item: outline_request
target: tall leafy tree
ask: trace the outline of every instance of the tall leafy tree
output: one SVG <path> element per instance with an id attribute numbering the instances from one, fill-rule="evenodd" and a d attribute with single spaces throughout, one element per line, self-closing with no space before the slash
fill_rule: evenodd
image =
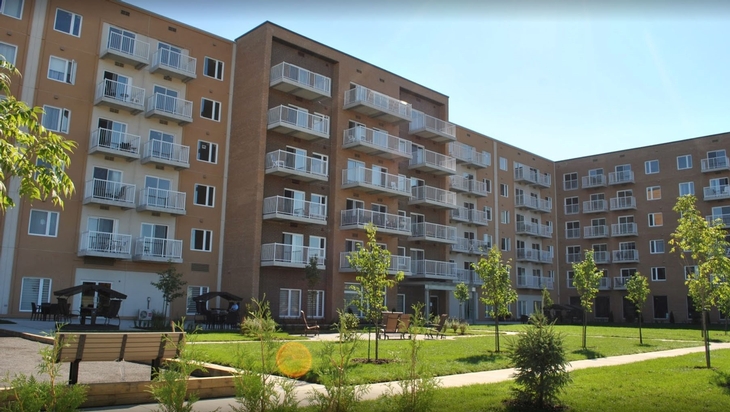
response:
<path id="1" fill-rule="evenodd" d="M 692 195 L 686 195 L 679 198 L 673 209 L 680 216 L 676 230 L 671 235 L 670 243 L 672 253 L 678 253 L 684 264 L 697 266 L 697 270 L 689 276 L 686 282 L 689 294 L 702 318 L 702 331 L 704 339 L 706 364 L 707 368 L 711 367 L 709 340 L 707 329 L 707 314 L 717 302 L 723 290 L 721 286 L 729 280 L 730 268 L 730 259 L 726 254 L 729 245 L 725 238 L 726 232 L 722 221 L 708 222 L 696 207 L 696 198 Z"/>
<path id="2" fill-rule="evenodd" d="M 643 346 L 642 325 L 642 313 L 644 305 L 650 293 L 650 291 L 647 278 L 636 271 L 633 276 L 627 281 L 626 286 L 628 294 L 626 298 L 635 304 L 638 320 L 640 342 Z"/>
<path id="3" fill-rule="evenodd" d="M 463 282 L 460 283 L 455 286 L 454 294 L 455 298 L 459 301 L 460 305 L 460 318 L 464 320 L 463 304 L 470 298 L 469 287 Z"/>
<path id="4" fill-rule="evenodd" d="M 365 226 L 369 242 L 363 247 L 359 245 L 358 250 L 348 255 L 347 258 L 350 264 L 357 272 L 356 279 L 360 285 L 351 287 L 359 294 L 359 299 L 352 303 L 365 315 L 366 320 L 374 324 L 379 332 L 383 311 L 387 310 L 385 299 L 387 288 L 391 288 L 403 279 L 404 274 L 401 270 L 393 276 L 388 274 L 390 266 L 391 256 L 389 251 L 379 246 L 376 239 L 377 229 L 371 222 Z M 379 333 L 376 333 L 375 350 L 375 359 L 379 360 Z"/>
<path id="5" fill-rule="evenodd" d="M 500 249 L 492 247 L 489 252 L 486 259 L 482 258 L 476 263 L 471 264 L 473 268 L 483 282 L 481 289 L 482 293 L 481 301 L 488 307 L 487 314 L 495 319 L 495 352 L 500 352 L 499 329 L 499 317 L 510 316 L 509 305 L 517 300 L 517 294 L 513 288 L 510 276 L 511 267 L 509 263 L 503 263 Z"/>
<path id="6" fill-rule="evenodd" d="M 583 309 L 582 348 L 587 349 L 587 319 L 588 313 L 592 311 L 594 300 L 599 291 L 600 281 L 602 274 L 598 269 L 595 263 L 592 249 L 585 252 L 585 257 L 583 261 L 573 263 L 574 279 L 574 285 L 580 297 L 581 305 Z"/>
<path id="7" fill-rule="evenodd" d="M 64 207 L 64 197 L 68 198 L 75 190 L 73 182 L 64 170 L 70 166 L 70 154 L 76 146 L 75 142 L 66 139 L 45 129 L 38 120 L 38 115 L 44 111 L 39 107 L 32 108 L 15 98 L 10 92 L 10 76 L 20 74 L 15 67 L 0 56 L 0 94 L 6 96 L 0 100 L 0 213 L 4 213 L 6 209 L 15 206 L 14 193 L 10 193 L 10 181 L 14 178 L 19 179 L 18 196 L 33 200 L 45 200 L 50 198 L 54 204 Z"/>

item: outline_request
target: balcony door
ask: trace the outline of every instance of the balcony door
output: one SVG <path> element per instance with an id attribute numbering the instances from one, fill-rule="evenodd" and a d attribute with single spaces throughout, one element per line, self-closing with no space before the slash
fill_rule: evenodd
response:
<path id="1" fill-rule="evenodd" d="M 347 182 L 364 182 L 365 178 L 365 162 L 359 161 L 352 159 L 348 159 L 347 164 Z"/>
<path id="2" fill-rule="evenodd" d="M 150 130 L 149 138 L 150 138 L 151 149 L 149 154 L 156 158 L 168 160 L 172 160 L 173 156 L 174 135 L 154 130 Z"/>
<path id="3" fill-rule="evenodd" d="M 90 217 L 87 222 L 87 226 L 89 233 L 89 244 L 87 245 L 89 250 L 100 251 L 107 251 L 111 250 L 113 235 L 116 231 L 116 221 L 112 219 L 97 217 Z"/>
<path id="4" fill-rule="evenodd" d="M 162 86 L 154 85 L 153 92 L 154 97 L 155 95 L 155 109 L 169 113 L 176 113 L 179 111 L 176 110 L 178 93 L 176 90 L 170 89 Z"/>
<path id="5" fill-rule="evenodd" d="M 129 101 L 131 96 L 129 95 L 131 82 L 128 77 L 104 70 L 103 77 L 105 81 L 104 90 L 104 96 L 107 97 L 122 101 Z"/>
<path id="6" fill-rule="evenodd" d="M 317 217 L 324 218 L 327 213 L 327 196 L 318 194 L 311 194 L 310 197 L 311 202 L 310 209 L 310 213 L 313 217 Z"/>
<path id="7" fill-rule="evenodd" d="M 146 176 L 145 181 L 145 188 L 147 192 L 147 204 L 151 206 L 166 208 L 168 205 L 171 187 L 171 181 L 169 180 L 151 176 Z"/>
<path id="8" fill-rule="evenodd" d="M 307 152 L 306 150 L 294 147 L 290 147 L 286 147 L 286 152 L 291 154 L 286 157 L 286 166 L 293 169 L 302 171 L 306 171 L 307 157 L 306 159 Z"/>
<path id="9" fill-rule="evenodd" d="M 306 197 L 305 192 L 301 191 L 293 190 L 289 189 L 285 189 L 284 193 L 284 197 L 287 198 L 287 203 L 291 203 L 291 213 L 295 216 L 303 216 L 305 211 L 305 201 Z"/>
<path id="10" fill-rule="evenodd" d="M 304 248 L 303 241 L 304 239 L 302 234 L 283 233 L 283 244 L 287 246 L 284 247 L 284 260 L 293 263 L 300 263 L 304 262 Z"/>
<path id="11" fill-rule="evenodd" d="M 726 161 L 726 150 L 722 149 L 723 150 L 718 150 L 707 152 L 708 162 L 711 168 L 718 168 L 727 166 Z"/>
<path id="12" fill-rule="evenodd" d="M 372 184 L 381 187 L 387 188 L 387 173 L 388 169 L 381 166 L 373 165 L 372 170 Z M 396 182 L 392 182 L 392 189 L 396 189 Z"/>
<path id="13" fill-rule="evenodd" d="M 713 194 L 722 194 L 726 195 L 730 194 L 730 192 L 728 188 L 729 180 L 726 176 L 721 178 L 710 179 L 710 187 Z"/>
<path id="14" fill-rule="evenodd" d="M 387 131 L 379 129 L 373 129 L 373 143 L 377 146 L 383 148 L 387 148 L 388 146 L 388 135 Z"/>
<path id="15" fill-rule="evenodd" d="M 114 27 L 110 27 L 110 33 L 108 41 L 108 48 L 132 55 L 135 55 L 135 44 L 136 34 L 125 30 Z"/>
<path id="16" fill-rule="evenodd" d="M 117 150 L 130 150 L 132 147 L 126 147 L 125 141 L 125 137 L 127 130 L 127 124 L 102 118 L 99 118 L 98 123 L 98 144 L 99 146 Z"/>
<path id="17" fill-rule="evenodd" d="M 424 156 L 425 150 L 423 146 L 421 146 L 413 144 L 411 149 L 412 153 L 412 159 L 413 164 L 419 164 L 424 162 Z"/>
<path id="18" fill-rule="evenodd" d="M 317 256 L 319 266 L 324 264 L 326 245 L 326 238 L 318 236 L 309 236 L 309 252 L 305 263 L 309 263 L 309 259 Z"/>
<path id="19" fill-rule="evenodd" d="M 144 251 L 144 255 L 151 256 L 164 257 L 166 254 L 166 242 L 168 234 L 168 226 L 164 225 L 151 224 L 147 223 L 142 223 L 141 235 L 143 239 Z"/>
<path id="20" fill-rule="evenodd" d="M 181 68 L 181 63 L 182 49 L 165 43 L 159 42 L 158 45 L 159 56 L 160 58 L 160 63 L 174 68 Z"/>
<path id="21" fill-rule="evenodd" d="M 99 167 L 94 167 L 93 172 L 93 196 L 98 198 L 115 199 L 122 197 L 124 193 L 120 193 L 121 189 L 122 173 L 123 172 Z"/>

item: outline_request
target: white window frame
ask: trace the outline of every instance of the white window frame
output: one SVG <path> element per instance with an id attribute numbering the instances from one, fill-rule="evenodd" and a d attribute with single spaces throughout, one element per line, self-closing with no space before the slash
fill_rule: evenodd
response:
<path id="1" fill-rule="evenodd" d="M 667 280 L 666 275 L 666 268 L 664 267 L 651 267 L 651 280 L 653 281 L 662 282 Z M 659 268 L 663 273 L 663 278 L 660 278 Z"/>
<path id="2" fill-rule="evenodd" d="M 657 159 L 653 159 L 655 160 L 651 160 L 645 161 L 645 174 L 647 175 L 652 174 L 656 174 L 660 172 L 659 160 Z M 654 165 L 656 166 L 656 170 L 654 170 Z"/>
<path id="3" fill-rule="evenodd" d="M 679 183 L 679 196 L 681 196 L 689 194 L 694 195 L 695 193 L 694 184 L 693 180 L 689 182 L 683 182 Z M 690 190 L 683 190 L 683 186 L 684 187 Z"/>
<path id="4" fill-rule="evenodd" d="M 504 210 L 500 211 L 500 223 L 503 224 L 509 224 L 510 222 L 510 214 L 509 210 Z"/>
<path id="5" fill-rule="evenodd" d="M 214 121 L 219 122 L 221 118 L 222 104 L 221 102 L 203 97 L 200 104 L 200 117 L 206 119 Z M 205 107 L 206 102 L 210 102 L 212 106 L 211 107 L 211 117 L 207 117 L 204 113 Z"/>
<path id="6" fill-rule="evenodd" d="M 307 295 L 307 309 L 306 315 L 308 319 L 320 319 L 324 318 L 325 302 L 325 290 L 308 290 Z"/>
<path id="7" fill-rule="evenodd" d="M 500 183 L 500 196 L 507 198 L 509 197 L 509 185 L 504 183 Z"/>
<path id="8" fill-rule="evenodd" d="M 83 16 L 79 14 L 63 9 L 57 7 L 54 19 L 53 29 L 58 32 L 70 35 L 76 37 L 81 37 L 81 33 L 83 20 Z M 63 12 L 69 14 L 71 18 L 71 24 L 68 32 L 57 28 L 59 12 Z M 76 27 L 78 30 L 78 34 L 74 33 Z M 76 21 L 76 17 L 78 17 L 78 22 Z M 78 24 L 78 27 L 75 26 Z"/>
<path id="9" fill-rule="evenodd" d="M 685 170 L 692 169 L 693 166 L 692 161 L 692 155 L 690 154 L 687 154 L 683 155 L 677 156 L 677 170 Z M 686 167 L 681 167 L 680 163 L 680 159 L 684 160 L 685 166 Z"/>
<path id="10" fill-rule="evenodd" d="M 296 318 L 300 316 L 301 306 L 302 289 L 284 288 L 279 288 L 279 318 Z M 282 312 L 282 296 L 286 292 L 286 312 Z M 294 293 L 298 293 L 298 297 L 297 302 L 293 302 L 292 299 Z"/>
<path id="11" fill-rule="evenodd" d="M 660 200 L 662 198 L 661 187 L 662 186 L 650 186 L 646 188 L 646 197 L 648 201 L 656 200 Z M 655 192 L 658 193 L 658 196 L 655 196 Z"/>
<path id="12" fill-rule="evenodd" d="M 217 164 L 218 153 L 219 153 L 218 149 L 218 145 L 219 144 L 203 140 L 198 140 L 196 155 L 196 159 L 199 161 L 208 163 Z M 201 150 L 206 150 L 208 151 L 207 159 L 201 158 Z M 207 144 L 209 148 L 203 149 L 202 147 L 203 144 Z M 212 156 L 214 158 L 211 160 Z M 212 153 L 215 152 L 215 154 Z"/>
<path id="13" fill-rule="evenodd" d="M 696 265 L 687 265 L 689 266 L 684 266 L 685 281 L 690 279 L 690 274 L 693 273 L 698 273 L 698 266 Z"/>
<path id="14" fill-rule="evenodd" d="M 58 234 L 59 214 L 58 212 L 42 210 L 38 209 L 31 209 L 29 216 L 28 231 L 28 235 L 34 236 L 49 237 L 57 237 Z M 33 225 L 33 215 L 35 214 L 40 215 L 45 214 L 45 224 L 44 222 L 45 229 L 45 233 L 34 233 L 30 231 Z M 52 216 L 56 217 L 55 218 L 55 225 L 51 226 Z M 39 216 L 40 220 L 44 217 Z"/>
<path id="15" fill-rule="evenodd" d="M 650 254 L 663 254 L 665 253 L 665 249 L 664 240 L 662 239 L 652 239 L 654 240 L 650 240 Z"/>
<path id="16" fill-rule="evenodd" d="M 211 230 L 196 228 L 191 228 L 190 249 L 191 251 L 208 252 L 212 252 L 213 240 L 213 233 Z M 196 248 L 196 232 L 203 232 L 202 247 L 201 249 Z"/>
<path id="17" fill-rule="evenodd" d="M 486 178 L 482 179 L 486 189 L 487 194 L 488 193 L 492 193 L 492 182 L 490 179 Z"/>
<path id="18" fill-rule="evenodd" d="M 354 302 L 360 298 L 360 294 L 355 290 L 351 288 L 353 286 L 362 289 L 361 283 L 349 282 L 344 282 L 344 309 L 346 312 L 348 308 L 352 307 L 353 314 L 359 318 L 364 318 L 364 313 L 358 309 L 355 305 L 348 305 L 348 295 L 353 298 L 349 302 Z"/>
<path id="19" fill-rule="evenodd" d="M 44 105 L 43 108 L 44 113 L 42 119 L 41 123 L 45 128 L 54 132 L 68 134 L 70 127 L 71 111 L 67 109 L 48 105 Z M 45 122 L 46 117 L 48 114 L 49 110 L 58 110 L 58 123 L 54 125 L 46 125 Z M 64 119 L 66 119 L 65 125 L 64 123 Z"/>
<path id="20" fill-rule="evenodd" d="M 563 174 L 563 186 L 564 190 L 575 190 L 579 188 L 579 181 L 578 177 L 579 177 L 577 172 L 569 172 L 571 173 L 567 173 Z M 565 183 L 570 183 L 570 187 Z M 571 179 L 565 179 L 567 178 L 565 177 L 569 178 Z M 575 177 L 575 179 L 572 178 Z"/>
<path id="21" fill-rule="evenodd" d="M 207 56 L 204 57 L 203 75 L 206 77 L 212 78 L 223 82 L 224 74 L 224 67 L 225 63 L 223 61 Z M 210 64 L 209 62 L 213 63 L 215 67 L 215 75 L 213 76 L 208 75 L 206 71 L 206 67 Z"/>
<path id="22" fill-rule="evenodd" d="M 663 226 L 663 212 L 653 212 L 648 214 L 648 226 L 651 227 L 659 227 Z M 659 216 L 659 222 L 657 225 L 657 216 Z"/>
<path id="23" fill-rule="evenodd" d="M 508 171 L 508 159 L 500 156 L 499 159 L 499 166 L 500 170 L 507 171 Z"/>
<path id="24" fill-rule="evenodd" d="M 21 291 L 19 301 L 19 306 L 18 310 L 21 312 L 32 312 L 32 307 L 31 302 L 35 303 L 39 308 L 42 303 L 47 303 L 51 302 L 52 279 L 39 277 L 23 277 L 21 281 Z M 35 286 L 26 284 L 32 281 L 38 281 L 38 291 L 34 301 L 24 301 L 23 299 L 26 293 L 26 288 L 32 288 Z M 46 293 L 43 293 L 45 289 Z"/>
<path id="25" fill-rule="evenodd" d="M 209 292 L 209 286 L 193 286 L 187 286 L 186 305 L 186 315 L 196 315 L 196 303 L 193 299 L 198 296 L 202 295 Z"/>
<path id="26" fill-rule="evenodd" d="M 4 0 L 0 5 L 0 14 L 16 19 L 20 20 L 22 17 L 24 9 L 24 0 L 18 0 L 20 4 L 19 12 L 18 16 L 7 14 L 5 10 L 6 6 L 7 6 L 8 0 Z"/>
<path id="27" fill-rule="evenodd" d="M 492 221 L 492 208 L 489 206 L 484 206 L 483 209 L 484 213 L 485 211 L 486 220 L 488 221 Z"/>
<path id="28" fill-rule="evenodd" d="M 9 57 L 10 56 L 2 56 L 6 59 L 5 60 L 14 65 L 16 65 L 18 46 L 16 45 L 5 42 L 0 42 L 0 44 L 10 47 L 13 49 L 13 55 Z"/>
<path id="29" fill-rule="evenodd" d="M 507 237 L 504 237 L 500 239 L 500 249 L 503 251 L 510 251 L 511 249 L 511 238 Z"/>
<path id="30" fill-rule="evenodd" d="M 49 62 L 47 74 L 47 78 L 53 81 L 74 85 L 75 83 L 75 78 L 76 74 L 77 64 L 74 60 L 69 60 L 59 57 L 51 55 L 49 58 Z M 51 66 L 54 59 L 62 62 L 65 71 L 57 73 L 62 73 L 62 80 L 51 76 Z"/>
<path id="31" fill-rule="evenodd" d="M 198 206 L 211 207 L 215 207 L 215 186 L 206 185 L 202 184 L 194 184 L 193 200 L 193 204 Z M 205 196 L 204 203 L 198 203 L 198 188 L 205 188 Z"/>

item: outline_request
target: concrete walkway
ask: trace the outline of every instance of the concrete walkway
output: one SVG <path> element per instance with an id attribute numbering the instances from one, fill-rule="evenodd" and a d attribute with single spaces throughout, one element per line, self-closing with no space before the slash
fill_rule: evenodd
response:
<path id="1" fill-rule="evenodd" d="M 695 353 L 700 353 L 704 351 L 703 346 L 637 354 L 607 357 L 587 360 L 574 361 L 570 363 L 569 370 L 585 369 L 595 367 L 613 366 L 653 359 L 672 357 Z M 441 387 L 456 387 L 480 384 L 487 384 L 500 382 L 512 379 L 515 370 L 511 368 L 498 370 L 460 374 L 438 377 Z M 20 333 L 37 334 L 42 331 L 50 332 L 53 328 L 53 324 L 49 322 L 14 320 L 18 324 L 12 325 L 0 324 L 0 329 Z M 215 399 L 201 400 L 195 404 L 195 411 L 213 411 L 219 408 L 223 412 L 231 409 L 229 405 L 237 405 L 234 398 Z M 83 409 L 85 411 L 118 411 L 141 412 L 154 411 L 158 410 L 158 404 L 144 404 L 142 405 L 133 405 Z M 372 400 L 390 392 L 389 388 L 398 388 L 395 382 L 368 385 L 368 392 L 362 399 L 367 400 Z M 313 391 L 323 391 L 323 386 L 304 382 L 297 382 L 295 393 L 298 400 L 304 405 L 308 395 Z M 730 349 L 730 343 L 711 343 L 711 350 Z M 336 338 L 337 334 L 324 334 L 319 339 L 331 339 Z M 131 329 L 131 321 L 130 325 L 124 325 L 119 330 L 125 330 L 127 326 Z"/>

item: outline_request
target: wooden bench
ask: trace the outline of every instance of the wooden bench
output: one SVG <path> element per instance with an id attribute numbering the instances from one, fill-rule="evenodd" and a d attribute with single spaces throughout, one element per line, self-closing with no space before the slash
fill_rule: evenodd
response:
<path id="1" fill-rule="evenodd" d="M 152 369 L 152 378 L 159 368 L 163 360 L 175 358 L 178 354 L 178 349 L 185 339 L 185 332 L 144 332 L 136 333 L 57 333 L 55 339 L 60 348 L 56 362 L 70 362 L 69 384 L 76 384 L 78 380 L 79 362 L 84 361 L 117 361 L 150 362 Z"/>

